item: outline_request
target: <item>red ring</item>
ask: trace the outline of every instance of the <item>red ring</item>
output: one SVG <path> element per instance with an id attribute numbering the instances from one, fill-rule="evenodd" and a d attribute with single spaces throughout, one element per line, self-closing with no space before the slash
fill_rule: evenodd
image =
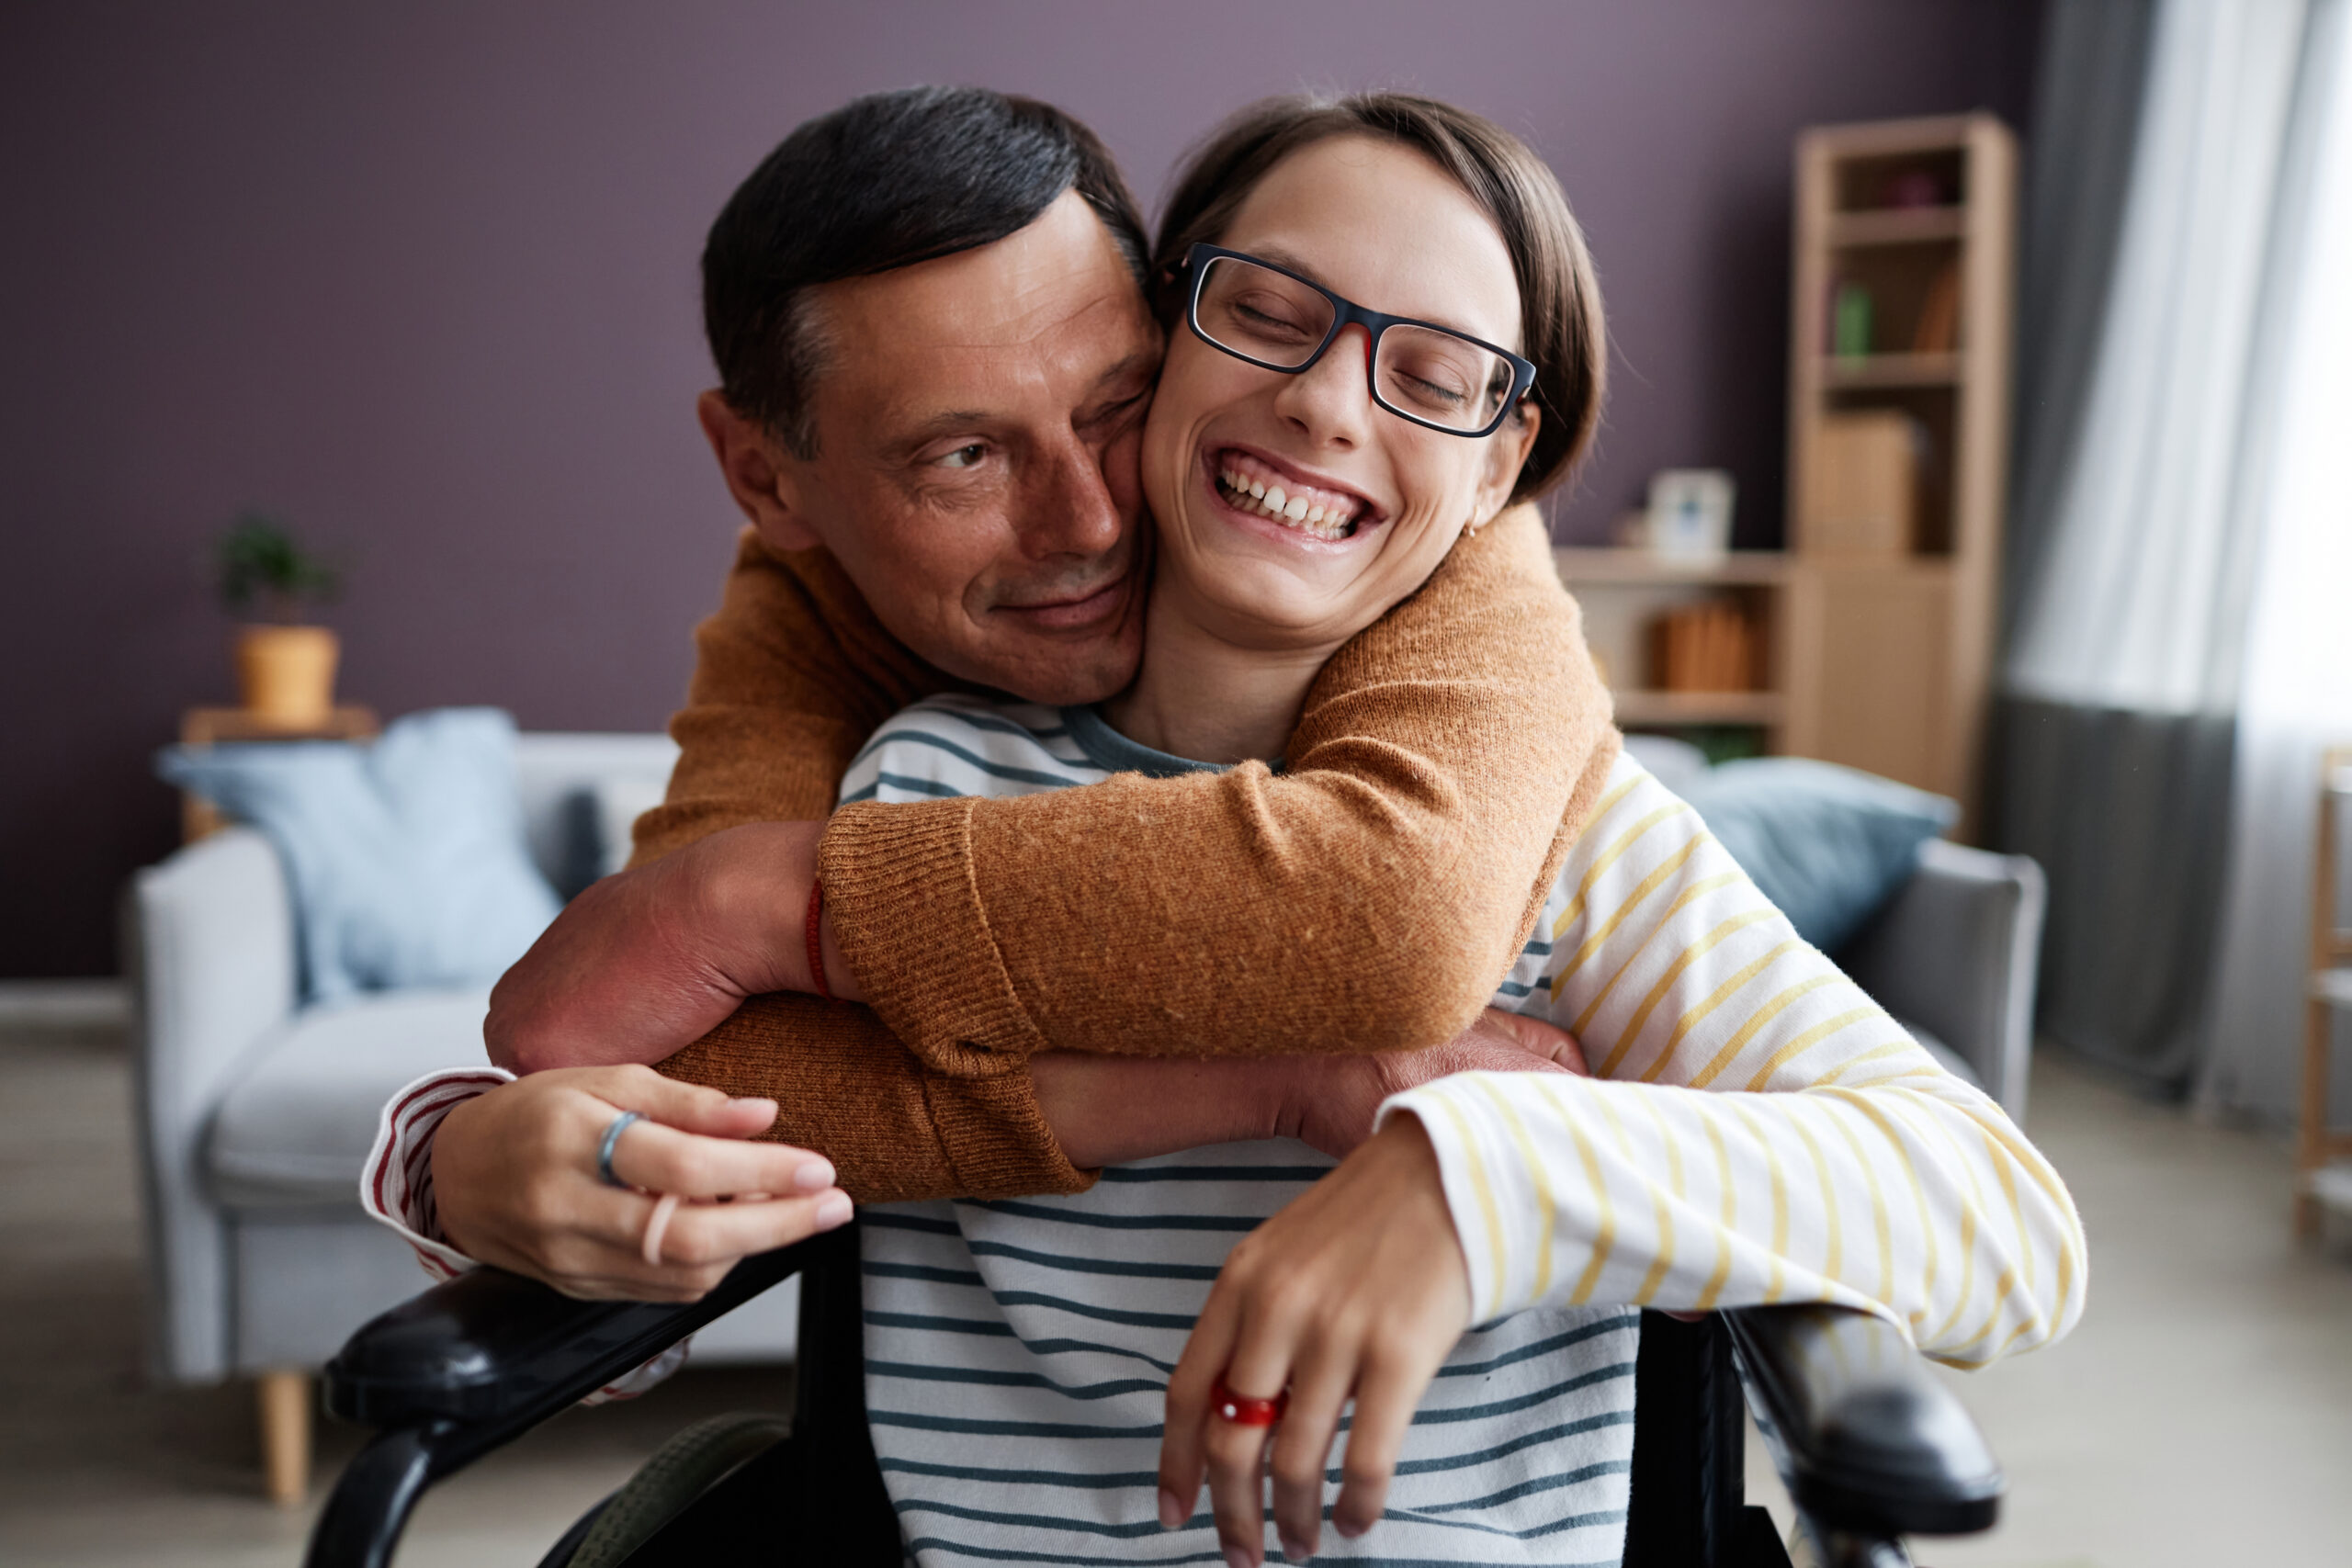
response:
<path id="1" fill-rule="evenodd" d="M 1282 1417 L 1287 1406 L 1287 1390 L 1268 1399 L 1239 1395 L 1232 1391 L 1221 1373 L 1215 1382 L 1211 1392 L 1212 1412 L 1220 1418 L 1239 1426 L 1263 1427 L 1274 1426 Z"/>

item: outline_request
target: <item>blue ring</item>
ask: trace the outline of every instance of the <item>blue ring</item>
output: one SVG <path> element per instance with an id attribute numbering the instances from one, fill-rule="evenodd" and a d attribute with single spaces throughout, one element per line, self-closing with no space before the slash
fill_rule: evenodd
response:
<path id="1" fill-rule="evenodd" d="M 643 1118 L 642 1113 L 633 1111 L 625 1111 L 616 1115 L 604 1134 L 596 1162 L 598 1175 L 605 1183 L 613 1187 L 629 1190 L 629 1185 L 616 1177 L 612 1162 L 619 1136 L 628 1126 Z"/>

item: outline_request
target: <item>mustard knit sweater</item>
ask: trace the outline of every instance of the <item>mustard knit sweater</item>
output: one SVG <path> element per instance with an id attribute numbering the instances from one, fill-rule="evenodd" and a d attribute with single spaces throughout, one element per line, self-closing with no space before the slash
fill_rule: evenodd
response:
<path id="1" fill-rule="evenodd" d="M 1123 775 L 1097 786 L 1017 798 L 854 805 L 831 816 L 820 870 L 839 942 L 872 1008 L 792 995 L 755 998 L 718 1030 L 662 1065 L 672 1077 L 780 1101 L 775 1137 L 825 1153 L 860 1201 L 1076 1191 L 1091 1179 L 1064 1158 L 1035 1100 L 1025 1057 L 1050 1049 L 1154 1055 L 1373 1052 L 1440 1043 L 1471 1023 L 1513 960 L 1620 748 L 1610 709 L 1534 510 L 1523 506 L 1459 543 L 1428 584 L 1335 654 L 1310 690 L 1279 777 L 1259 764 L 1170 780 Z M 698 669 L 671 732 L 684 749 L 664 805 L 637 823 L 637 863 L 747 821 L 826 818 L 849 760 L 884 719 L 919 697 L 969 687 L 924 662 L 888 634 L 830 554 L 770 552 L 746 529 L 718 611 L 697 629 Z"/>

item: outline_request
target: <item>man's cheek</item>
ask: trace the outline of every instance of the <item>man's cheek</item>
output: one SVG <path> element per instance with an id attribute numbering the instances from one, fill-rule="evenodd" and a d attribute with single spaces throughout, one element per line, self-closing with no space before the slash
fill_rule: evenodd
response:
<path id="1" fill-rule="evenodd" d="M 1105 487 L 1121 516 L 1132 525 L 1141 515 L 1144 508 L 1142 479 L 1140 471 L 1143 423 L 1139 417 L 1126 431 L 1103 447 L 1102 464 Z"/>

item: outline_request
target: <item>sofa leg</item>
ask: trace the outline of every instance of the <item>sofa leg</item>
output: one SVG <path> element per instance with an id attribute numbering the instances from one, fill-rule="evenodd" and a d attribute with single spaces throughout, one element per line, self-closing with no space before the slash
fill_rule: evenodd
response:
<path id="1" fill-rule="evenodd" d="M 260 1373 L 256 1382 L 257 1407 L 266 1485 L 269 1498 L 282 1507 L 297 1506 L 307 1498 L 311 1471 L 312 1375 L 303 1370 L 279 1370 Z"/>

